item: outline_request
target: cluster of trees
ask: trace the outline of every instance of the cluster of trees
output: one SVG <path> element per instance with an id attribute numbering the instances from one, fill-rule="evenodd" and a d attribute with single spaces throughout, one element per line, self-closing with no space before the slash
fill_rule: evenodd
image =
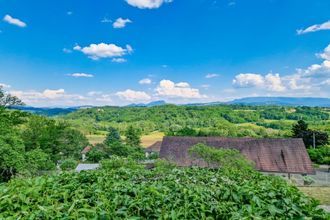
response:
<path id="1" fill-rule="evenodd" d="M 180 133 L 184 129 L 189 128 L 194 130 L 201 135 L 217 135 L 238 137 L 242 136 L 265 137 L 278 137 L 289 136 L 291 132 L 291 127 L 294 122 L 299 119 L 303 119 L 311 123 L 314 128 L 326 130 L 330 133 L 329 118 L 329 113 L 326 108 L 298 107 L 260 106 L 222 105 L 212 106 L 185 106 L 165 105 L 146 108 L 147 107 L 108 107 L 84 109 L 71 113 L 63 117 L 86 134 L 100 134 L 107 131 L 108 127 L 114 127 L 121 132 L 125 132 L 128 127 L 132 126 L 140 128 L 141 132 L 146 134 L 155 131 L 161 131 L 170 134 Z"/>
<path id="2" fill-rule="evenodd" d="M 129 157 L 136 159 L 144 159 L 144 152 L 141 146 L 141 142 L 140 138 L 142 133 L 137 129 L 136 130 L 133 126 L 129 126 L 125 132 L 125 140 L 122 139 L 118 130 L 114 128 L 110 127 L 107 134 L 106 138 L 103 143 L 97 144 L 87 153 L 87 157 L 88 161 L 94 162 L 98 162 L 111 156 Z"/>
<path id="3" fill-rule="evenodd" d="M 329 142 L 329 136 L 326 132 L 309 129 L 308 123 L 300 119 L 297 123 L 292 126 L 292 137 L 298 138 L 302 138 L 307 149 L 310 157 L 312 161 L 318 164 L 326 164 L 330 165 L 330 146 L 328 146 Z"/>
<path id="4" fill-rule="evenodd" d="M 308 128 L 308 124 L 304 121 L 302 120 L 298 120 L 298 122 L 292 126 L 292 137 L 297 138 L 302 138 L 306 147 L 312 147 L 310 146 L 316 147 L 323 146 L 329 143 L 329 135 L 325 132 L 314 130 Z"/>
<path id="5" fill-rule="evenodd" d="M 23 103 L 16 97 L 6 93 L 0 87 L 0 182 L 7 181 L 14 175 L 36 175 L 42 172 L 54 169 L 58 161 L 67 158 L 79 158 L 79 153 L 88 143 L 86 137 L 78 131 L 72 128 L 66 123 L 49 119 L 39 116 L 33 115 L 19 111 L 9 110 L 8 107 L 15 105 L 22 105 Z"/>

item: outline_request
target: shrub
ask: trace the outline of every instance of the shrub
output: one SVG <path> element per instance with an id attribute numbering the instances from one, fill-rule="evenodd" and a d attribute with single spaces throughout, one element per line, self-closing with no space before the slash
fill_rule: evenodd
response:
<path id="1" fill-rule="evenodd" d="M 248 161 L 238 150 L 234 149 L 217 149 L 200 143 L 194 146 L 189 149 L 189 154 L 197 159 L 202 159 L 207 163 L 209 167 L 220 167 L 224 169 L 252 170 L 252 162 Z"/>
<path id="2" fill-rule="evenodd" d="M 218 169 L 204 169 L 195 167 L 164 169 L 161 173 L 156 170 L 134 169 L 124 166 L 114 169 L 102 169 L 94 171 L 75 173 L 65 172 L 57 176 L 46 176 L 30 179 L 13 179 L 9 183 L 0 185 L 0 219 L 134 219 L 329 219 L 329 215 L 317 207 L 317 202 L 301 193 L 298 189 L 279 177 L 269 177 L 253 171 L 247 176 L 238 171 L 226 173 Z M 111 165 L 127 163 L 119 158 L 112 158 Z"/>
<path id="3" fill-rule="evenodd" d="M 77 165 L 78 164 L 76 160 L 69 158 L 71 159 L 67 159 L 61 162 L 63 163 L 60 164 L 60 168 L 64 171 L 67 171 L 75 169 Z"/>
<path id="4" fill-rule="evenodd" d="M 325 146 L 314 149 L 307 149 L 309 155 L 312 161 L 318 164 L 325 164 L 330 165 L 330 146 Z"/>

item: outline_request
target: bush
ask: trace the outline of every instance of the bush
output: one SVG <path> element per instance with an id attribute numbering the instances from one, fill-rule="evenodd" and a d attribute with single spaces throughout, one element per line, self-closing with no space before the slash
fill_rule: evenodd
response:
<path id="1" fill-rule="evenodd" d="M 94 147 L 85 155 L 87 156 L 87 160 L 94 163 L 97 163 L 103 159 L 107 158 L 109 156 L 106 153 L 100 150 L 95 147 Z"/>
<path id="2" fill-rule="evenodd" d="M 0 219 L 134 219 L 330 219 L 328 215 L 322 210 L 317 208 L 317 202 L 301 193 L 298 189 L 279 177 L 266 176 L 254 171 L 247 176 L 238 171 L 231 173 L 226 173 L 218 169 L 205 169 L 194 167 L 165 169 L 161 172 L 155 170 L 135 169 L 126 166 L 128 161 L 118 158 L 108 160 L 110 167 L 94 171 L 75 173 L 64 172 L 58 176 L 45 176 L 32 179 L 14 179 L 7 184 L 0 185 Z M 113 169 L 114 164 L 117 168 Z"/>
<path id="3" fill-rule="evenodd" d="M 307 149 L 309 155 L 312 161 L 318 164 L 325 164 L 330 165 L 330 146 L 325 146 L 314 149 Z"/>
<path id="4" fill-rule="evenodd" d="M 60 165 L 61 170 L 66 171 L 72 170 L 76 168 L 77 164 L 78 164 L 76 160 L 72 159 L 67 159 L 63 161 L 62 162 Z"/>
<path id="5" fill-rule="evenodd" d="M 209 167 L 220 167 L 224 169 L 250 170 L 252 169 L 252 162 L 246 159 L 244 155 L 241 154 L 238 150 L 234 149 L 217 149 L 200 143 L 190 148 L 189 151 L 190 156 L 191 156 L 197 159 L 202 159 L 206 162 Z"/>

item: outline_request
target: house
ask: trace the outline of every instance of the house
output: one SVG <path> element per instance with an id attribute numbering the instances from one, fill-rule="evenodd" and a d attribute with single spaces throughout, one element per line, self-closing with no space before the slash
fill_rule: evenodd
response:
<path id="1" fill-rule="evenodd" d="M 78 164 L 78 165 L 75 170 L 77 172 L 88 170 L 94 170 L 99 168 L 101 166 L 98 164 Z"/>
<path id="2" fill-rule="evenodd" d="M 82 161 L 86 161 L 86 154 L 93 148 L 91 146 L 87 146 L 81 151 Z"/>
<path id="3" fill-rule="evenodd" d="M 255 169 L 264 172 L 273 172 L 293 174 L 315 174 L 312 164 L 302 139 L 294 138 L 289 138 L 273 139 L 267 138 L 263 139 L 247 138 L 236 138 L 214 137 L 164 137 L 160 151 L 160 158 L 163 158 L 173 162 L 180 166 L 189 166 L 196 165 L 206 167 L 208 165 L 202 160 L 198 160 L 196 164 L 196 160 L 191 157 L 188 153 L 189 148 L 199 143 L 202 143 L 215 148 L 237 149 L 250 160 L 254 162 L 255 166 Z"/>
<path id="4" fill-rule="evenodd" d="M 146 157 L 149 157 L 151 155 L 157 153 L 155 154 L 159 154 L 162 143 L 162 141 L 158 141 L 148 147 L 144 149 Z"/>

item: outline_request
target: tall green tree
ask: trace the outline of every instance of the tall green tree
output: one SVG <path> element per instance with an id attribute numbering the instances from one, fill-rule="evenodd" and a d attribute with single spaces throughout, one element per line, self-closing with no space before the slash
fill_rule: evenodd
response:
<path id="1" fill-rule="evenodd" d="M 297 138 L 302 138 L 304 142 L 304 144 L 308 147 L 313 146 L 315 139 L 315 146 L 321 146 L 325 145 L 329 143 L 329 138 L 327 133 L 325 132 L 320 131 L 312 130 L 308 128 L 308 124 L 304 121 L 303 120 L 299 120 L 297 123 L 292 126 L 292 137 Z"/>
<path id="2" fill-rule="evenodd" d="M 104 144 L 106 144 L 108 146 L 115 144 L 120 144 L 121 142 L 121 138 L 118 130 L 112 127 L 110 127 L 109 129 L 108 127 L 108 132 L 105 141 L 104 139 Z"/>
<path id="3" fill-rule="evenodd" d="M 135 147 L 140 146 L 141 142 L 141 134 L 139 130 L 134 128 L 133 126 L 129 126 L 126 131 L 125 134 L 126 139 L 125 140 L 126 144 L 130 146 L 134 146 Z"/>

